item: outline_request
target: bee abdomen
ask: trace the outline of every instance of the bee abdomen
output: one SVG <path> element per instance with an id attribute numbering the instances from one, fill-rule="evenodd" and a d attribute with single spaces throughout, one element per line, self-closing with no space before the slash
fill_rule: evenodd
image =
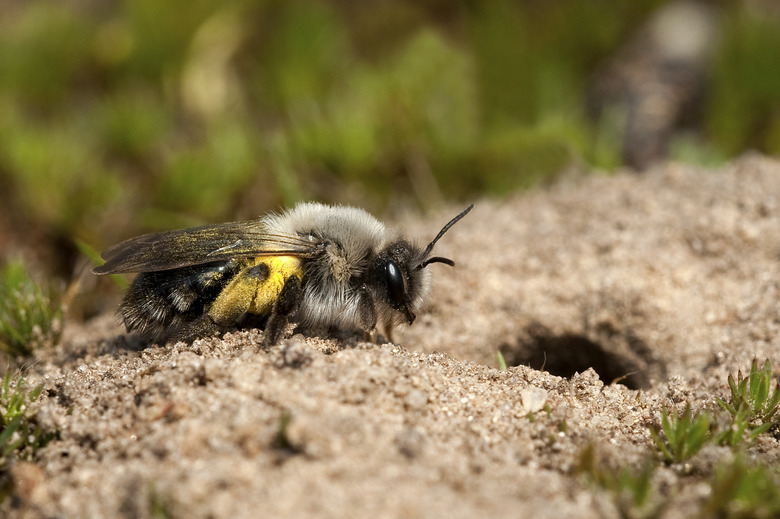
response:
<path id="1" fill-rule="evenodd" d="M 161 271 L 140 273 L 126 294 L 119 308 L 119 312 L 128 331 L 137 331 L 145 338 L 154 342 L 163 342 L 169 339 L 188 340 L 192 332 L 199 336 L 205 335 L 217 331 L 217 327 L 206 314 L 207 310 L 224 286 L 240 270 L 237 262 L 231 260 L 206 265 Z"/>

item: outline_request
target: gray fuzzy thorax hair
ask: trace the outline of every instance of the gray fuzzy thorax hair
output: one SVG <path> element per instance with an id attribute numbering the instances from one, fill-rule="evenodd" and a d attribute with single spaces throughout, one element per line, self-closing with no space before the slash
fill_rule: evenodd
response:
<path id="1" fill-rule="evenodd" d="M 397 229 L 387 227 L 367 212 L 357 208 L 342 206 L 329 206 L 317 203 L 303 203 L 282 214 L 273 214 L 265 217 L 268 232 L 272 234 L 295 235 L 320 243 L 326 243 L 323 254 L 305 263 L 304 295 L 299 309 L 294 319 L 304 328 L 359 328 L 359 293 L 364 275 L 371 268 L 379 253 L 389 245 L 402 239 Z M 392 309 L 378 300 L 376 308 L 381 324 L 392 325 L 399 321 Z M 428 272 L 415 273 L 420 289 L 413 306 L 420 307 L 428 291 Z M 376 287 L 367 287 L 373 291 Z"/>

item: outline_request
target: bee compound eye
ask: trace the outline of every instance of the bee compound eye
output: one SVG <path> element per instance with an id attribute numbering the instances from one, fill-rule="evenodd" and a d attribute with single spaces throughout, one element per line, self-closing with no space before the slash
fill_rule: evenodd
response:
<path id="1" fill-rule="evenodd" d="M 403 276 L 399 267 L 393 262 L 393 261 L 389 260 L 386 263 L 386 269 L 388 292 L 391 303 L 395 306 L 400 306 L 404 303 L 405 297 L 405 290 Z"/>

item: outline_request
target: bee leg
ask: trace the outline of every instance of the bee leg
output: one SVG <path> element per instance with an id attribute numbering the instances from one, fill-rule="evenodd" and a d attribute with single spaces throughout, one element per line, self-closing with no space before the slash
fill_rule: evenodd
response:
<path id="1" fill-rule="evenodd" d="M 214 322 L 214 327 L 221 333 L 240 327 L 246 320 L 258 291 L 269 276 L 269 266 L 262 263 L 241 270 L 222 290 L 208 309 L 206 314 L 199 324 L 206 332 L 209 326 L 209 321 Z"/>
<path id="2" fill-rule="evenodd" d="M 191 321 L 184 323 L 179 326 L 173 326 L 170 333 L 169 340 L 191 342 L 198 338 L 220 335 L 230 329 L 229 327 L 221 326 L 216 323 L 208 314 L 204 314 Z"/>
<path id="3" fill-rule="evenodd" d="M 377 345 L 379 338 L 378 332 L 375 328 L 374 330 L 368 331 L 364 331 L 363 334 L 363 341 L 365 342 L 369 342 Z"/>
<path id="4" fill-rule="evenodd" d="M 286 279 L 284 285 L 275 302 L 264 331 L 265 335 L 263 343 L 263 347 L 268 347 L 277 343 L 281 336 L 289 321 L 290 316 L 293 315 L 298 308 L 303 294 L 301 285 L 301 281 L 297 276 L 293 275 Z"/>
<path id="5" fill-rule="evenodd" d="M 373 296 L 364 284 L 358 291 L 359 299 L 359 304 L 358 302 L 360 326 L 364 333 L 364 340 L 376 343 L 378 338 L 376 329 L 377 319 L 377 314 Z"/>

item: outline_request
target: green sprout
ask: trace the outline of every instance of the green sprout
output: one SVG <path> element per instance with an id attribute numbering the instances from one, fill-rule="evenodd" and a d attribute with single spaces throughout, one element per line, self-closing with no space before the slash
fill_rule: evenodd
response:
<path id="1" fill-rule="evenodd" d="M 736 380 L 729 374 L 728 381 L 731 393 L 731 400 L 727 402 L 719 398 L 717 403 L 731 415 L 731 427 L 719 434 L 717 438 L 719 442 L 734 445 L 740 441 L 746 434 L 748 439 L 752 440 L 762 433 L 766 432 L 778 423 L 778 405 L 780 401 L 780 387 L 776 383 L 773 392 L 771 388 L 771 366 L 767 359 L 760 369 L 755 358 L 752 363 L 750 373 L 745 378 L 739 370 Z"/>
<path id="2" fill-rule="evenodd" d="M 651 434 L 655 443 L 663 454 L 665 460 L 670 463 L 682 463 L 697 453 L 711 437 L 710 432 L 712 418 L 709 413 L 704 413 L 694 417 L 689 404 L 687 405 L 681 415 L 674 413 L 670 415 L 667 409 L 662 410 L 661 423 L 665 439 L 661 437 L 661 431 L 657 429 L 651 429 Z"/>
<path id="3" fill-rule="evenodd" d="M 746 408 L 737 409 L 737 413 L 731 417 L 730 423 L 722 427 L 716 434 L 714 439 L 716 444 L 735 447 L 745 440 L 752 441 L 760 434 L 766 430 L 762 427 L 752 428 L 748 416 L 748 412 Z"/>
<path id="4" fill-rule="evenodd" d="M 272 444 L 273 447 L 282 451 L 286 451 L 289 453 L 295 453 L 299 452 L 298 447 L 290 440 L 288 433 L 289 425 L 291 421 L 292 417 L 289 411 L 285 411 L 279 416 L 278 428 Z"/>
<path id="5" fill-rule="evenodd" d="M 168 499 L 153 488 L 151 488 L 149 494 L 149 505 L 148 514 L 151 519 L 169 519 L 175 516 L 172 510 L 172 507 L 169 499 Z"/>
<path id="6" fill-rule="evenodd" d="M 0 471 L 4 470 L 7 457 L 16 452 L 31 456 L 51 439 L 52 435 L 43 431 L 40 425 L 35 425 L 30 408 L 30 404 L 36 401 L 42 392 L 43 386 L 39 385 L 27 391 L 24 378 L 18 373 L 12 377 L 10 371 L 4 376 L 0 390 Z"/>
<path id="7" fill-rule="evenodd" d="M 625 466 L 616 471 L 599 460 L 593 444 L 589 444 L 580 454 L 576 471 L 582 474 L 593 484 L 608 491 L 613 497 L 614 503 L 620 513 L 620 517 L 630 519 L 649 519 L 659 517 L 668 503 L 668 499 L 661 499 L 653 483 L 653 479 L 656 472 L 656 464 L 647 459 L 639 468 Z"/>
<path id="8" fill-rule="evenodd" d="M 497 350 L 496 354 L 497 358 L 498 366 L 500 370 L 507 370 L 508 368 L 506 361 L 503 355 L 500 350 Z"/>
<path id="9" fill-rule="evenodd" d="M 717 467 L 710 483 L 711 487 L 709 498 L 703 505 L 700 517 L 737 518 L 772 518 L 780 516 L 780 476 L 777 469 L 760 464 L 749 464 L 740 454 L 731 463 L 723 464 Z"/>
<path id="10" fill-rule="evenodd" d="M 42 345 L 52 343 L 58 340 L 61 329 L 61 310 L 53 301 L 53 291 L 45 290 L 33 280 L 22 261 L 11 261 L 0 272 L 0 351 L 14 358 L 30 356 L 34 350 Z"/>

